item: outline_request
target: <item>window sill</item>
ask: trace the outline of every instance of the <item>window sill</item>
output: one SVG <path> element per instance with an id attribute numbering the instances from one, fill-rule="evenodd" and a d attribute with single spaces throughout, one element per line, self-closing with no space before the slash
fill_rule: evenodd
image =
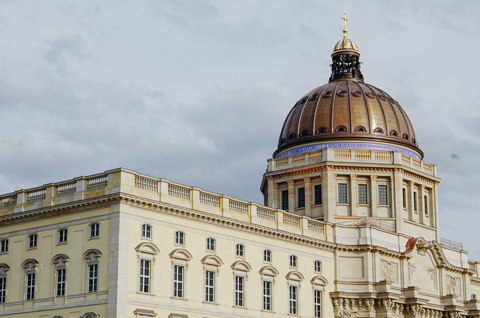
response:
<path id="1" fill-rule="evenodd" d="M 210 250 L 206 250 L 207 253 L 211 253 L 216 254 L 216 251 Z"/>
<path id="2" fill-rule="evenodd" d="M 288 268 L 298 270 L 298 266 L 291 266 Z"/>
<path id="3" fill-rule="evenodd" d="M 275 311 L 269 310 L 263 310 L 265 309 L 261 310 L 261 312 L 264 312 L 271 313 L 275 314 Z"/>
<path id="4" fill-rule="evenodd" d="M 100 239 L 100 237 L 98 236 L 94 236 L 96 237 L 89 237 L 88 240 L 93 240 Z"/>
<path id="5" fill-rule="evenodd" d="M 316 205 L 312 205 L 312 208 L 322 207 L 324 205 L 322 204 L 314 204 Z"/>
<path id="6" fill-rule="evenodd" d="M 236 258 L 239 259 L 245 259 L 245 256 L 242 256 L 236 255 Z"/>
<path id="7" fill-rule="evenodd" d="M 234 305 L 231 307 L 235 308 L 248 310 L 248 308 L 243 306 L 238 306 Z"/>
<path id="8" fill-rule="evenodd" d="M 183 297 L 180 297 L 172 296 L 169 298 L 173 299 L 187 301 L 187 299 Z"/>
<path id="9" fill-rule="evenodd" d="M 338 201 L 336 205 L 339 206 L 345 206 L 349 207 L 351 205 L 348 203 L 338 203 Z"/>
<path id="10" fill-rule="evenodd" d="M 183 244 L 175 243 L 174 246 L 181 247 L 185 247 L 185 244 Z"/>
<path id="11" fill-rule="evenodd" d="M 37 250 L 37 247 L 27 247 L 27 251 L 30 250 Z"/>
<path id="12" fill-rule="evenodd" d="M 381 207 L 385 208 L 389 208 L 392 206 L 390 205 L 379 205 L 381 204 L 377 205 L 377 208 L 381 208 Z"/>
<path id="13" fill-rule="evenodd" d="M 205 304 L 216 305 L 220 305 L 218 303 L 214 302 L 203 301 L 201 302 Z"/>
<path id="14" fill-rule="evenodd" d="M 271 266 L 272 262 L 273 261 L 263 261 L 264 264 L 270 264 Z"/>
<path id="15" fill-rule="evenodd" d="M 0 255 L 7 254 L 8 254 L 8 251 L 4 251 L 6 252 L 0 252 Z"/>
<path id="16" fill-rule="evenodd" d="M 149 292 L 142 292 L 138 291 L 135 293 L 139 294 L 144 295 L 154 296 L 154 294 Z"/>
<path id="17" fill-rule="evenodd" d="M 153 241 L 153 239 L 148 237 L 144 237 L 142 236 L 141 238 L 142 240 Z"/>
<path id="18" fill-rule="evenodd" d="M 357 207 L 368 207 L 369 209 L 370 205 L 371 204 L 357 204 Z"/>
<path id="19" fill-rule="evenodd" d="M 57 242 L 56 246 L 57 244 L 57 246 L 60 245 L 65 245 L 69 243 L 67 242 Z"/>

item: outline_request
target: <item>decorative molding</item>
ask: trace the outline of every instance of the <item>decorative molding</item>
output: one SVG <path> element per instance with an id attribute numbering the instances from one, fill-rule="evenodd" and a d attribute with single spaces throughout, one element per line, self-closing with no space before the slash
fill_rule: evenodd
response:
<path id="1" fill-rule="evenodd" d="M 98 315 L 92 312 L 88 312 L 86 313 L 82 316 L 79 318 L 100 318 L 100 315 Z"/>
<path id="2" fill-rule="evenodd" d="M 101 257 L 102 253 L 97 249 L 89 249 L 83 254 L 83 258 L 87 259 L 87 264 L 90 265 L 98 264 L 99 262 L 99 257 Z"/>
<path id="3" fill-rule="evenodd" d="M 377 180 L 377 175 L 370 175 L 370 180 L 372 181 Z"/>
<path id="4" fill-rule="evenodd" d="M 311 181 L 311 177 L 306 177 L 304 178 L 303 179 L 305 183 L 310 183 Z"/>
<path id="5" fill-rule="evenodd" d="M 20 265 L 25 269 L 25 273 L 29 274 L 31 273 L 35 273 L 39 264 L 39 262 L 35 259 L 27 259 Z"/>
<path id="6" fill-rule="evenodd" d="M 10 267 L 5 263 L 0 263 L 0 278 L 8 277 L 7 276 L 7 272 L 9 271 Z"/>
<path id="7" fill-rule="evenodd" d="M 236 260 L 231 266 L 232 269 L 235 270 L 243 271 L 248 272 L 252 270 L 252 268 L 250 264 L 246 261 L 242 260 Z"/>
<path id="8" fill-rule="evenodd" d="M 295 181 L 293 180 L 287 180 L 288 187 L 289 186 L 294 186 L 295 185 Z"/>
<path id="9" fill-rule="evenodd" d="M 350 176 L 350 180 L 356 180 L 357 179 L 357 175 L 350 175 L 349 178 Z"/>
<path id="10" fill-rule="evenodd" d="M 142 242 L 135 247 L 135 250 L 139 253 L 144 253 L 156 255 L 161 252 L 160 251 L 160 250 L 154 243 L 150 242 Z"/>
<path id="11" fill-rule="evenodd" d="M 389 283 L 398 283 L 398 264 L 396 263 L 384 260 L 381 260 L 381 277 Z"/>
<path id="12" fill-rule="evenodd" d="M 67 265 L 70 259 L 66 254 L 57 254 L 52 258 L 52 262 L 55 266 L 55 269 L 58 270 L 67 268 Z"/>

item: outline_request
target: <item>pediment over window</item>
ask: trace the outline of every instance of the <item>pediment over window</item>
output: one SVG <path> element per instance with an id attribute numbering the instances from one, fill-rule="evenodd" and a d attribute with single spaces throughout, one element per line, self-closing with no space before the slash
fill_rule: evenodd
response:
<path id="1" fill-rule="evenodd" d="M 259 272 L 262 275 L 266 276 L 270 276 L 275 277 L 279 275 L 279 273 L 277 269 L 275 267 L 267 265 L 267 266 L 262 267 Z"/>
<path id="2" fill-rule="evenodd" d="M 79 318 L 99 318 L 100 316 L 92 312 L 88 312 L 86 313 L 82 316 Z"/>
<path id="3" fill-rule="evenodd" d="M 39 262 L 35 259 L 26 259 L 21 265 L 25 270 L 26 273 L 30 273 L 35 272 L 37 267 L 39 264 Z"/>
<path id="4" fill-rule="evenodd" d="M 310 281 L 312 285 L 317 285 L 324 286 L 328 285 L 328 282 L 326 278 L 322 276 L 318 275 L 314 276 Z"/>
<path id="5" fill-rule="evenodd" d="M 66 266 L 70 259 L 66 254 L 56 254 L 52 259 L 52 263 L 55 264 L 55 268 L 57 269 L 61 269 L 66 268 Z"/>
<path id="6" fill-rule="evenodd" d="M 235 261 L 231 266 L 232 269 L 235 270 L 243 271 L 247 272 L 251 270 L 253 270 L 252 269 L 251 265 L 247 262 L 242 260 L 237 260 L 239 261 Z"/>
<path id="7" fill-rule="evenodd" d="M 0 278 L 6 277 L 7 275 L 8 270 L 9 272 L 10 267 L 5 263 L 0 263 Z"/>
<path id="8" fill-rule="evenodd" d="M 300 282 L 304 280 L 304 276 L 298 271 L 289 271 L 291 272 L 287 273 L 286 278 L 288 280 L 296 281 Z"/>
<path id="9" fill-rule="evenodd" d="M 160 249 L 154 244 L 150 242 L 143 242 L 139 244 L 138 244 L 136 248 L 134 249 L 138 252 L 156 255 L 159 253 L 160 253 Z"/>
<path id="10" fill-rule="evenodd" d="M 201 261 L 203 264 L 208 265 L 215 266 L 219 266 L 223 265 L 223 261 L 216 255 L 206 255 Z"/>
<path id="11" fill-rule="evenodd" d="M 87 259 L 87 264 L 96 264 L 99 262 L 98 258 L 101 257 L 102 253 L 97 249 L 89 249 L 83 254 L 83 258 Z"/>
<path id="12" fill-rule="evenodd" d="M 189 251 L 184 249 L 178 248 L 179 249 L 175 249 L 168 255 L 173 259 L 178 259 L 188 261 L 192 259 L 193 259 L 193 257 Z"/>

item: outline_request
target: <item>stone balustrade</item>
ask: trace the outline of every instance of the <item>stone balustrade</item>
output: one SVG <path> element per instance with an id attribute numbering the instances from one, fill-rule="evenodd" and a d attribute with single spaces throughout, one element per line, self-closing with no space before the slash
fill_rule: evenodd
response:
<path id="1" fill-rule="evenodd" d="M 118 193 L 123 193 L 171 204 L 181 207 L 194 209 L 264 226 L 321 239 L 326 239 L 326 223 L 303 216 L 292 214 L 282 210 L 274 209 L 251 202 L 235 199 L 229 196 L 206 191 L 199 188 L 187 186 L 163 179 L 142 175 L 126 169 L 116 169 L 100 174 L 78 178 L 57 183 L 53 183 L 31 189 L 26 189 L 0 196 L 0 215 L 2 216 L 30 211 L 56 205 Z"/>
<path id="2" fill-rule="evenodd" d="M 399 151 L 370 150 L 348 149 L 327 148 L 317 151 L 307 152 L 277 159 L 272 158 L 268 160 L 268 172 L 273 171 L 277 171 L 311 164 L 317 162 L 335 161 L 340 162 L 363 163 L 389 164 L 396 165 L 403 165 L 433 176 L 437 176 L 436 165 L 431 164 L 406 155 Z"/>

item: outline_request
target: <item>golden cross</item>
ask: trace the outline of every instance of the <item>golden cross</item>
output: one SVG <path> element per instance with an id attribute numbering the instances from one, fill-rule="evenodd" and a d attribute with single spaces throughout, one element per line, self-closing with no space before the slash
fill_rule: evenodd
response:
<path id="1" fill-rule="evenodd" d="M 346 22 L 349 20 L 346 18 L 346 14 L 344 12 L 344 16 L 340 18 L 344 20 L 344 28 L 343 32 L 344 34 L 344 38 L 347 38 L 347 35 L 346 35 L 348 31 L 346 27 Z"/>

